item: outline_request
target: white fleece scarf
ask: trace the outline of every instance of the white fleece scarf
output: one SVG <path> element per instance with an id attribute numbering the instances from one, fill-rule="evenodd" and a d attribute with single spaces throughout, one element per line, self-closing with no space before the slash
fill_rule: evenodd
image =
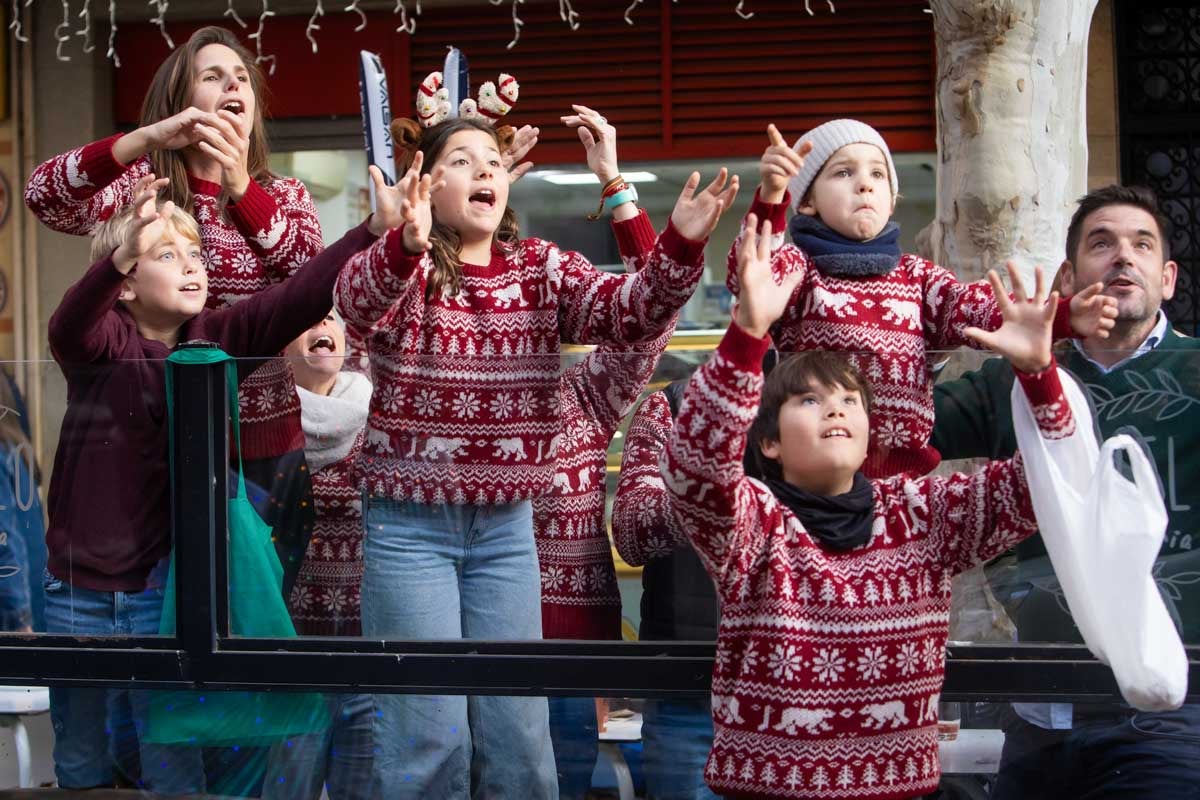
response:
<path id="1" fill-rule="evenodd" d="M 330 395 L 319 395 L 298 386 L 297 390 L 302 410 L 302 426 L 306 441 L 306 457 L 310 471 L 314 474 L 323 468 L 348 456 L 359 433 L 365 427 L 372 390 L 370 379 L 359 373 L 342 371 L 338 374 Z"/>

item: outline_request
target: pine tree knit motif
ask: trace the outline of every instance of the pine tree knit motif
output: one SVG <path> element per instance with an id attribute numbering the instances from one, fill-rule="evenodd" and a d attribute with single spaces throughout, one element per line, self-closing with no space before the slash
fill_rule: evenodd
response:
<path id="1" fill-rule="evenodd" d="M 769 341 L 751 337 L 733 323 L 714 356 L 691 378 L 661 461 L 665 488 L 679 521 L 715 582 L 721 602 L 721 622 L 712 687 L 715 739 L 706 770 L 706 782 L 722 796 L 745 797 L 899 799 L 931 792 L 938 785 L 937 704 L 943 681 L 952 576 L 1001 553 L 1037 530 L 1020 457 L 991 463 L 975 474 L 913 479 L 902 476 L 873 481 L 875 520 L 870 542 L 851 551 L 825 551 L 764 485 L 745 476 L 741 467 L 746 433 L 756 414 L 762 386 L 761 361 Z M 1054 369 L 1020 377 L 1045 437 L 1073 445 L 1074 422 Z"/>
<path id="2" fill-rule="evenodd" d="M 219 212 L 220 185 L 189 176 L 194 208 L 192 212 L 200 226 L 202 254 L 208 277 L 208 308 L 217 309 L 232 305 L 289 276 L 324 247 L 315 205 L 303 183 L 293 178 L 274 178 L 264 187 L 252 180 L 240 202 L 228 204 L 224 216 Z M 145 155 L 127 166 L 120 164 L 111 153 L 119 134 L 51 158 L 34 170 L 25 188 L 25 202 L 38 219 L 55 231 L 88 236 L 96 226 L 132 201 L 135 182 L 152 171 L 151 161 Z M 248 377 L 239 388 L 243 456 L 248 459 L 273 457 L 304 446 L 299 404 L 290 370 L 283 361 L 271 361 Z"/>
<path id="3" fill-rule="evenodd" d="M 620 473 L 612 511 L 613 543 L 624 561 L 632 566 L 641 566 L 654 559 L 668 556 L 679 547 L 689 546 L 686 535 L 675 519 L 663 482 L 659 461 L 672 425 L 670 405 L 663 392 L 654 392 L 646 398 L 636 412 L 626 433 Z"/>
<path id="4" fill-rule="evenodd" d="M 688 241 L 670 225 L 658 238 L 642 272 L 620 276 L 598 272 L 582 256 L 538 239 L 524 239 L 508 253 L 495 249 L 490 265 L 463 265 L 459 294 L 426 299 L 426 287 L 433 260 L 404 253 L 401 230 L 394 231 L 346 264 L 335 291 L 335 304 L 349 326 L 358 328 L 367 338 L 374 386 L 366 440 L 358 465 L 361 484 L 372 494 L 429 504 L 502 504 L 535 497 L 549 490 L 555 470 L 553 438 L 561 433 L 559 383 L 561 342 L 619 345 L 650 341 L 664 333 L 693 291 L 703 271 L 703 242 Z"/>
<path id="5" fill-rule="evenodd" d="M 315 520 L 312 534 L 289 600 L 289 609 L 300 636 L 361 636 L 361 607 L 360 592 L 363 573 L 363 520 L 361 495 L 353 479 L 353 467 L 364 440 L 364 433 L 359 433 L 348 456 L 313 473 L 312 482 Z"/>
<path id="6" fill-rule="evenodd" d="M 541 577 L 543 638 L 607 640 L 621 638 L 621 602 L 605 521 L 608 449 L 614 433 L 652 376 L 661 355 L 674 332 L 674 320 L 665 332 L 652 342 L 624 346 L 602 345 L 563 373 L 559 381 L 561 430 L 554 442 L 555 470 L 549 491 L 533 500 L 533 523 Z M 655 231 L 644 213 L 632 221 L 613 224 L 620 251 L 631 273 L 642 269 L 655 244 Z"/>
<path id="7" fill-rule="evenodd" d="M 871 417 L 870 448 L 863 472 L 871 478 L 905 474 L 915 477 L 929 473 L 940 461 L 940 455 L 929 444 L 935 417 L 927 351 L 976 345 L 962 333 L 969 325 L 993 331 L 1002 321 L 987 281 L 961 284 L 952 273 L 916 255 L 905 254 L 892 272 L 869 278 L 839 278 L 822 275 L 803 250 L 786 241 L 788 196 L 779 204 L 764 203 L 757 192 L 749 212 L 772 224 L 772 268 L 777 281 L 800 270 L 805 275 L 783 317 L 771 328 L 772 337 L 779 351 L 826 350 L 844 352 L 872 384 L 874 400 Z M 729 252 L 727 286 L 737 295 L 737 255 L 741 234 Z M 1068 304 L 1061 302 L 1055 322 L 1055 337 L 1070 335 Z"/>

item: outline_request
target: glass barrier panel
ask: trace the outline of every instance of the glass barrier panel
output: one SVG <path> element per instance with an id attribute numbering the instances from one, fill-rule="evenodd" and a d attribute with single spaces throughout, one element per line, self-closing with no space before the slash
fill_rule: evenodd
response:
<path id="1" fill-rule="evenodd" d="M 0 378 L 0 630 L 7 634 L 49 633 L 96 637 L 160 635 L 162 604 L 169 576 L 171 545 L 167 411 L 163 360 L 73 363 L 65 358 L 61 365 L 52 361 L 3 363 Z M 58 340 L 66 353 L 70 342 Z"/>

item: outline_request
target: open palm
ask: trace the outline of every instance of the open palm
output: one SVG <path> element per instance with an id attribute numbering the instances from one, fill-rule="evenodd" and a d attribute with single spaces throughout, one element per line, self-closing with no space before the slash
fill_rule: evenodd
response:
<path id="1" fill-rule="evenodd" d="M 1012 299 L 1006 293 L 998 274 L 992 269 L 987 276 L 1004 322 L 997 330 L 989 332 L 975 327 L 965 328 L 964 333 L 974 341 L 1004 357 L 1017 369 L 1029 373 L 1036 373 L 1045 369 L 1051 362 L 1052 327 L 1057 306 L 1058 292 L 1047 294 L 1047 287 L 1043 271 L 1040 266 L 1035 268 L 1035 291 L 1032 297 L 1028 296 L 1015 264 L 1010 261 L 1006 266 L 1012 286 Z"/>

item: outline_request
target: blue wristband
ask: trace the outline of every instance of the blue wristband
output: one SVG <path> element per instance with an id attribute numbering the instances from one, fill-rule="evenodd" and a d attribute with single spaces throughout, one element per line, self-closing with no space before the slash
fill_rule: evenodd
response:
<path id="1" fill-rule="evenodd" d="M 605 199 L 603 203 L 602 213 L 608 213 L 621 204 L 628 202 L 637 202 L 638 196 L 635 187 L 627 185 L 626 188 Z"/>

